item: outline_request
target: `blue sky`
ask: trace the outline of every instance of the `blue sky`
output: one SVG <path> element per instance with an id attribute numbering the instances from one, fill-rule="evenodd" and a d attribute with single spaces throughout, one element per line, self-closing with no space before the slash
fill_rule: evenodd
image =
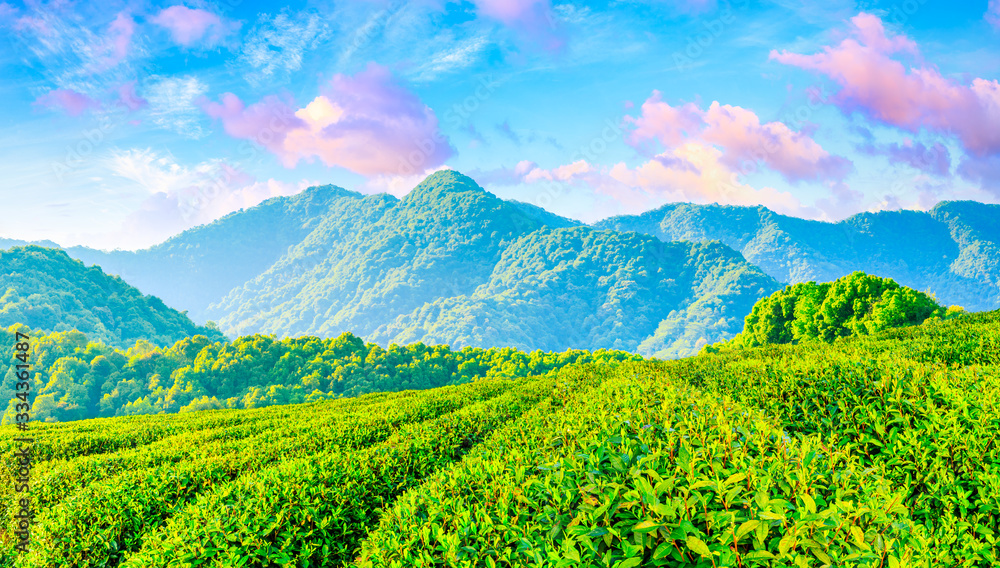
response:
<path id="1" fill-rule="evenodd" d="M 310 185 L 331 183 L 362 192 L 404 194 L 430 172 L 445 167 L 465 172 L 498 196 L 535 203 L 557 213 L 590 222 L 610 215 L 641 212 L 671 201 L 766 206 L 788 215 L 835 220 L 866 210 L 931 207 L 942 199 L 1000 200 L 1000 2 L 802 2 L 626 1 L 597 3 L 519 0 L 381 2 L 370 0 L 280 5 L 231 0 L 178 3 L 113 1 L 0 3 L 0 70 L 0 169 L 7 212 L 0 225 L 0 236 L 107 248 L 142 249 L 188 228 L 273 196 L 293 194 Z"/>

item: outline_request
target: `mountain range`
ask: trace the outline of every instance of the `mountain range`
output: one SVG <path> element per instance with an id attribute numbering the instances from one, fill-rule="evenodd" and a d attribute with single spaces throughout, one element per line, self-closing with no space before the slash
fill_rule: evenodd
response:
<path id="1" fill-rule="evenodd" d="M 550 350 L 615 348 L 661 357 L 683 356 L 740 332 L 753 303 L 790 283 L 833 280 L 857 270 L 892 278 L 906 286 L 934 294 L 939 301 L 976 310 L 1000 308 L 1000 206 L 968 202 L 943 202 L 929 212 L 904 211 L 860 214 L 835 224 L 780 215 L 762 207 L 673 204 L 639 215 L 613 217 L 589 226 L 526 203 L 501 200 L 455 170 L 434 173 L 402 199 L 387 194 L 367 195 L 332 186 L 312 187 L 295 196 L 275 198 L 182 233 L 152 248 L 136 251 L 99 251 L 82 247 L 66 248 L 68 255 L 99 267 L 200 321 L 214 320 L 228 336 L 270 332 L 282 337 L 309 334 L 331 337 L 348 331 L 380 344 L 423 342 L 432 344 Z M 0 239 L 0 247 L 20 243 Z"/>
<path id="2" fill-rule="evenodd" d="M 612 217 L 594 224 L 599 229 L 640 232 L 667 241 L 717 240 L 738 251 L 749 261 L 777 280 L 791 284 L 813 281 L 820 282 L 832 281 L 856 271 L 892 278 L 901 285 L 932 294 L 942 303 L 962 306 L 971 311 L 985 311 L 1000 308 L 1000 206 L 969 201 L 940 203 L 929 211 L 886 211 L 858 214 L 836 223 L 808 220 L 781 215 L 762 207 L 741 207 L 716 205 L 670 204 L 640 215 Z"/>

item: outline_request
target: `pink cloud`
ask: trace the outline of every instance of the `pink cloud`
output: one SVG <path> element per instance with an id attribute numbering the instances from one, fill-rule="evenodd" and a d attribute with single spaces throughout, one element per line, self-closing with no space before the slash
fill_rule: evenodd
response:
<path id="1" fill-rule="evenodd" d="M 687 103 L 679 107 L 674 107 L 662 101 L 662 96 L 658 90 L 654 90 L 652 94 L 641 106 L 641 114 L 637 119 L 627 115 L 624 122 L 633 124 L 636 128 L 630 133 L 629 142 L 636 147 L 646 141 L 657 140 L 664 146 L 669 147 L 680 145 L 686 137 L 697 132 L 703 125 L 702 112 L 698 106 L 692 103 Z"/>
<path id="2" fill-rule="evenodd" d="M 209 46 L 218 43 L 225 36 L 239 27 L 238 23 L 223 21 L 219 16 L 200 9 L 191 9 L 181 5 L 175 5 L 163 10 L 149 21 L 168 29 L 175 42 L 184 47 L 190 47 L 204 39 L 204 43 Z"/>
<path id="3" fill-rule="evenodd" d="M 135 89 L 136 85 L 136 81 L 131 81 L 118 87 L 117 91 L 119 99 L 117 103 L 125 107 L 131 112 L 135 111 L 148 106 L 148 101 L 137 94 Z"/>
<path id="4" fill-rule="evenodd" d="M 132 37 L 137 26 L 131 16 L 122 11 L 109 26 L 107 35 L 105 48 L 108 53 L 102 62 L 103 71 L 115 66 L 127 57 Z"/>
<path id="5" fill-rule="evenodd" d="M 0 22 L 8 21 L 13 20 L 18 12 L 17 8 L 5 2 L 0 2 Z"/>
<path id="6" fill-rule="evenodd" d="M 989 0 L 988 9 L 984 17 L 987 22 L 991 24 L 995 28 L 1000 30 L 1000 0 Z"/>
<path id="7" fill-rule="evenodd" d="M 843 179 L 854 167 L 848 159 L 837 156 L 832 156 L 810 137 L 804 133 L 791 131 L 783 122 L 772 122 L 761 124 L 756 114 L 746 109 L 713 102 L 704 115 L 707 127 L 701 136 L 704 140 L 726 149 L 721 161 L 733 169 L 743 163 L 760 161 L 783 175 L 790 181 L 813 179 Z"/>
<path id="8" fill-rule="evenodd" d="M 330 167 L 341 167 L 366 176 L 388 175 L 406 176 L 440 166 L 455 151 L 440 132 L 437 118 L 433 111 L 396 81 L 387 68 L 372 64 L 354 76 L 335 75 L 328 86 L 309 104 L 297 110 L 290 104 L 271 97 L 247 108 L 235 95 L 226 94 L 220 103 L 203 103 L 202 107 L 210 116 L 220 119 L 227 133 L 234 137 L 254 140 L 276 155 L 286 167 L 293 168 L 299 160 L 317 158 Z"/>
<path id="9" fill-rule="evenodd" d="M 814 218 L 818 212 L 805 207 L 791 194 L 768 187 L 757 189 L 738 181 L 738 174 L 722 161 L 723 152 L 713 146 L 697 142 L 687 142 L 679 147 L 668 151 L 634 168 L 618 163 L 610 168 L 608 175 L 620 184 L 615 193 L 640 190 L 663 199 L 700 203 L 717 203 L 737 205 L 764 205 L 781 213 Z"/>
<path id="10" fill-rule="evenodd" d="M 888 37 L 879 17 L 862 13 L 851 19 L 850 36 L 835 46 L 824 47 L 823 52 L 811 55 L 772 51 L 769 58 L 781 63 L 819 72 L 829 77 L 842 88 L 830 100 L 845 113 L 859 112 L 874 120 L 913 132 L 923 128 L 957 136 L 969 151 L 980 156 L 1000 151 L 1000 84 L 996 80 L 974 79 L 970 85 L 963 85 L 944 77 L 935 69 L 923 66 L 908 69 L 891 55 L 899 53 L 918 55 L 916 44 L 904 36 Z"/>
<path id="11" fill-rule="evenodd" d="M 958 174 L 965 179 L 978 184 L 982 189 L 992 194 L 995 199 L 1000 199 L 1000 154 L 978 157 L 974 156 L 966 157 L 959 165 L 957 169 Z"/>
<path id="12" fill-rule="evenodd" d="M 555 23 L 550 0 L 473 0 L 479 14 L 498 21 L 542 45 L 546 50 L 558 51 L 564 47 L 565 42 Z"/>
<path id="13" fill-rule="evenodd" d="M 233 93 L 225 93 L 219 103 L 203 100 L 199 103 L 204 112 L 213 118 L 221 120 L 225 131 L 232 137 L 250 140 L 276 154 L 287 167 L 293 167 L 299 157 L 285 149 L 285 143 L 288 133 L 294 130 L 307 128 L 307 123 L 295 115 L 294 101 L 283 101 L 276 96 L 268 96 L 261 101 L 248 107 Z"/>
<path id="14" fill-rule="evenodd" d="M 40 107 L 50 109 L 57 109 L 61 110 L 70 116 L 76 117 L 91 109 L 100 108 L 100 103 L 78 92 L 68 89 L 55 89 L 37 98 L 34 104 Z"/>
<path id="15" fill-rule="evenodd" d="M 743 108 L 714 102 L 705 111 L 692 102 L 675 107 L 663 101 L 660 93 L 655 91 L 641 106 L 641 114 L 637 117 L 625 116 L 625 123 L 633 126 L 626 140 L 631 145 L 650 154 L 651 142 L 657 142 L 667 148 L 675 148 L 689 142 L 716 146 L 724 150 L 720 155 L 719 161 L 733 170 L 753 164 L 762 163 L 781 174 L 789 181 L 833 179 L 842 180 L 854 166 L 845 158 L 831 155 L 806 133 L 793 131 L 781 122 L 762 123 L 754 112 Z M 663 154 L 658 159 L 667 159 Z"/>
<path id="16" fill-rule="evenodd" d="M 744 205 L 756 206 L 762 204 L 778 212 L 803 217 L 815 218 L 821 215 L 817 209 L 803 206 L 793 194 L 768 187 L 758 189 L 738 181 L 738 173 L 724 163 L 722 151 L 709 144 L 693 141 L 688 141 L 664 152 L 635 167 L 630 167 L 623 162 L 605 168 L 583 160 L 547 169 L 529 161 L 522 161 L 513 169 L 504 169 L 476 174 L 481 183 L 516 184 L 544 184 L 581 185 L 608 197 L 632 211 L 647 210 L 666 201 Z"/>

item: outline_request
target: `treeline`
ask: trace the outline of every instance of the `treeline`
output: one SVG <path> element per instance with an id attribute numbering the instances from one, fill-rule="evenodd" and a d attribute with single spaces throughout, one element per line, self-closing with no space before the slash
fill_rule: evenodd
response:
<path id="1" fill-rule="evenodd" d="M 707 351 L 712 352 L 722 348 L 756 347 L 766 345 L 796 343 L 813 340 L 832 342 L 838 337 L 871 335 L 887 329 L 921 324 L 929 319 L 949 319 L 965 311 L 956 305 L 946 309 L 927 294 L 899 285 L 893 279 L 869 275 L 859 271 L 829 283 L 806 282 L 792 285 L 758 301 L 745 320 L 744 330 L 729 341 L 707 347 Z"/>
<path id="2" fill-rule="evenodd" d="M 429 346 L 419 343 L 403 346 L 393 344 L 386 349 L 347 333 L 335 338 L 301 337 L 278 340 L 274 336 L 256 335 L 239 338 L 232 342 L 212 341 L 202 335 L 186 338 L 165 349 L 141 339 L 125 351 L 89 340 L 88 336 L 76 330 L 36 336 L 23 324 L 0 329 L 0 341 L 10 346 L 8 370 L 0 389 L 0 398 L 10 401 L 2 423 L 13 422 L 15 385 L 13 350 L 16 332 L 30 334 L 33 396 L 32 420 L 65 421 L 89 418 L 230 408 L 251 408 L 307 402 L 379 392 L 429 388 L 466 383 L 487 377 L 522 377 L 541 374 L 576 363 L 642 360 L 639 355 L 618 351 L 525 352 L 507 348 L 453 350 L 446 346 Z"/>

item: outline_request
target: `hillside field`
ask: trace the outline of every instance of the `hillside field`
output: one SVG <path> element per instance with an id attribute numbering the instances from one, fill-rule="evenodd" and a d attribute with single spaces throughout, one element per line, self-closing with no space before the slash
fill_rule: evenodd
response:
<path id="1" fill-rule="evenodd" d="M 32 425 L 36 458 L 32 496 L 37 513 L 30 554 L 13 553 L 12 463 L 14 428 L 3 426 L 3 565 L 25 567 L 88 566 L 490 566 L 698 566 L 993 566 L 1000 509 L 1000 453 L 995 446 L 1000 424 L 1000 312 L 988 312 L 832 341 L 723 351 L 680 360 L 573 365 L 535 377 L 485 379 L 462 385 L 250 410 L 223 410 Z"/>

